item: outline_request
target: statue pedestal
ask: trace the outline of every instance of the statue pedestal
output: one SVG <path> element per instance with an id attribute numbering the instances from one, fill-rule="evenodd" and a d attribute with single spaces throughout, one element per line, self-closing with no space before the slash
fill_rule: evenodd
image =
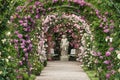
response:
<path id="1" fill-rule="evenodd" d="M 65 56 L 61 56 L 60 59 L 62 61 L 68 61 L 69 59 L 68 55 L 63 55 Z"/>

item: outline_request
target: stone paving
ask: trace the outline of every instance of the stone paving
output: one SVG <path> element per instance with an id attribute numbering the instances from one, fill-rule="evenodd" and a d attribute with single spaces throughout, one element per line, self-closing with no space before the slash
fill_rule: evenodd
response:
<path id="1" fill-rule="evenodd" d="M 47 67 L 45 67 L 40 76 L 36 77 L 36 80 L 90 80 L 87 75 L 82 69 L 80 66 L 81 65 L 77 62 L 63 61 L 51 61 L 50 63 L 49 61 Z"/>

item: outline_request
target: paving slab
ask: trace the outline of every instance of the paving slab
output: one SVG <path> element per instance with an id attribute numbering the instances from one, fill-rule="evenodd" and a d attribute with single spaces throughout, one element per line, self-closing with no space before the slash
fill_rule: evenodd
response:
<path id="1" fill-rule="evenodd" d="M 87 75 L 80 66 L 81 65 L 77 62 L 73 61 L 74 62 L 70 61 L 51 61 L 50 63 L 49 61 L 47 67 L 45 67 L 41 74 L 39 75 L 41 76 L 37 76 L 36 79 L 37 80 L 90 80 Z"/>

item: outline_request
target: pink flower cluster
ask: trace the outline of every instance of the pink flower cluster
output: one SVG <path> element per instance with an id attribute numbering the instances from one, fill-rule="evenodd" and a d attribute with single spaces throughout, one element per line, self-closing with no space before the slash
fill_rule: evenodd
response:
<path id="1" fill-rule="evenodd" d="M 80 5 L 81 6 L 83 6 L 87 3 L 83 0 L 73 0 L 71 1 Z"/>
<path id="2" fill-rule="evenodd" d="M 22 60 L 18 63 L 21 65 L 23 65 L 23 61 L 27 60 L 28 58 L 28 53 L 32 50 L 33 44 L 32 46 L 32 41 L 30 39 L 29 35 L 26 34 L 25 37 L 22 33 L 21 35 L 18 31 L 15 31 L 16 36 L 17 34 L 18 39 L 14 39 L 15 48 L 18 52 L 18 54 L 19 52 L 18 57 L 20 57 L 19 49 L 21 49 L 23 52 L 24 53 L 23 56 L 25 59 Z"/>
<path id="3" fill-rule="evenodd" d="M 33 5 L 31 4 L 26 7 L 27 6 L 18 6 L 16 10 L 16 13 L 12 16 L 10 18 L 11 21 L 15 26 L 16 31 L 14 32 L 16 36 L 15 35 L 15 39 L 13 39 L 14 45 L 16 50 L 18 54 L 18 60 L 19 58 L 18 65 L 23 66 L 23 65 L 30 68 L 32 67 L 31 62 L 30 64 L 29 59 L 32 49 L 33 49 L 33 45 L 31 37 L 31 32 L 35 29 L 36 25 L 35 23 L 36 19 L 40 18 L 41 13 L 44 14 L 45 14 L 45 9 L 43 8 L 43 4 L 41 2 L 37 1 L 35 1 Z M 25 15 L 18 14 L 21 13 L 22 10 L 24 14 L 25 12 Z M 27 73 L 29 73 L 31 72 L 27 70 L 31 70 L 30 69 L 26 70 L 29 72 Z M 19 79 L 19 74 L 18 77 Z M 29 0 L 31 1 L 33 0 Z"/>
<path id="4" fill-rule="evenodd" d="M 87 3 L 83 0 L 68 0 L 68 2 L 72 2 L 80 5 L 81 6 L 87 5 L 85 4 Z M 54 0 L 51 2 L 56 3 L 60 0 Z M 61 0 L 62 2 L 66 0 Z"/>

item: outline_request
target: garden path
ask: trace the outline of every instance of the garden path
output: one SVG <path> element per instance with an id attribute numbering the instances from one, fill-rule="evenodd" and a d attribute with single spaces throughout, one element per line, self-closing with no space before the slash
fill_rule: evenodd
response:
<path id="1" fill-rule="evenodd" d="M 69 61 L 64 62 L 66 61 L 62 62 L 64 61 L 51 61 L 50 63 L 49 61 L 47 67 L 45 67 L 40 76 L 36 77 L 36 80 L 90 80 L 87 75 L 80 66 L 80 64 L 79 63 L 74 61 L 75 62 Z"/>

